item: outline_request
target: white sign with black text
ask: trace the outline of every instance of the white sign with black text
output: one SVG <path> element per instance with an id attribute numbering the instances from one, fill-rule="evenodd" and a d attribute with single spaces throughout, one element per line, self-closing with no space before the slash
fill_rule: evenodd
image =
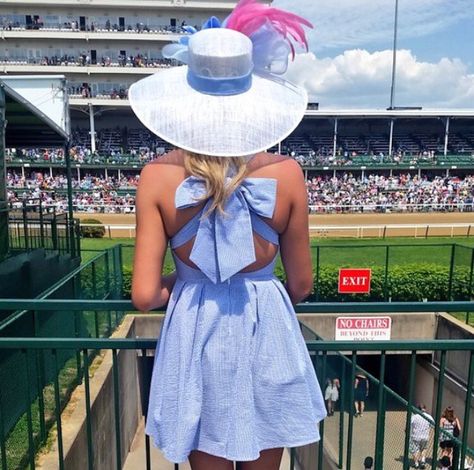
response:
<path id="1" fill-rule="evenodd" d="M 364 340 L 368 341 L 381 340 L 390 340 L 391 336 L 391 317 L 387 316 L 354 316 L 336 317 L 335 340 L 344 341 L 359 341 Z"/>

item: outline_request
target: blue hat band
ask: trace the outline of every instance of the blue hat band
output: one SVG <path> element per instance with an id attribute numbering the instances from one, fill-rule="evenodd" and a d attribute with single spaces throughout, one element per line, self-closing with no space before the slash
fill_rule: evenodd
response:
<path id="1" fill-rule="evenodd" d="M 252 83 L 252 70 L 247 74 L 243 76 L 237 77 L 222 78 L 204 77 L 196 74 L 190 69 L 188 69 L 187 78 L 188 84 L 195 90 L 201 93 L 218 96 L 227 96 L 240 94 L 250 90 Z"/>

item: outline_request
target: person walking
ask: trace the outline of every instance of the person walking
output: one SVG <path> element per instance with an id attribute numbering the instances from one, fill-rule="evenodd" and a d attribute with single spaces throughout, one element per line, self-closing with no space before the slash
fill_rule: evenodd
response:
<path id="1" fill-rule="evenodd" d="M 434 424 L 434 419 L 427 411 L 425 404 L 420 404 L 418 407 L 422 412 L 416 412 L 411 416 L 409 449 L 414 463 L 414 467 L 423 469 L 426 468 L 426 451 L 430 437 L 431 430 Z"/>
<path id="2" fill-rule="evenodd" d="M 355 413 L 355 417 L 361 416 L 362 418 L 365 407 L 365 401 L 368 396 L 369 392 L 369 382 L 367 377 L 362 373 L 358 373 L 355 378 L 354 385 L 354 399 Z"/>
<path id="3" fill-rule="evenodd" d="M 339 381 L 336 377 L 332 379 L 327 379 L 326 383 L 325 394 L 325 399 L 327 407 L 328 417 L 334 415 L 335 408 L 335 404 L 339 398 L 339 385 L 340 387 Z"/>
<path id="4" fill-rule="evenodd" d="M 453 407 L 449 406 L 443 411 L 439 424 L 440 428 L 439 441 L 439 445 L 442 451 L 441 456 L 449 458 L 451 467 L 454 467 L 458 465 L 459 455 L 458 457 L 457 446 L 454 438 L 459 436 L 461 431 L 461 426 L 458 417 L 455 415 Z M 456 455 L 454 455 L 454 450 L 456 450 Z"/>
<path id="5" fill-rule="evenodd" d="M 223 25 L 212 17 L 199 33 L 188 26 L 189 37 L 181 43 L 165 46 L 163 56 L 187 62 L 188 66 L 167 69 L 136 82 L 129 89 L 130 106 L 145 126 L 177 149 L 147 164 L 140 174 L 136 198 L 137 229 L 132 282 L 132 301 L 137 310 L 146 311 L 168 304 L 157 344 L 145 431 L 168 460 L 182 464 L 188 457 L 193 470 L 230 470 L 237 461 L 242 470 L 278 470 L 284 448 L 304 445 L 320 440 L 318 424 L 327 414 L 320 386 L 293 307 L 310 293 L 313 281 L 308 225 L 308 206 L 303 171 L 293 159 L 264 152 L 288 136 L 302 120 L 309 100 L 306 91 L 274 75 L 284 72 L 293 45 L 288 44 L 287 33 L 306 44 L 302 25 L 310 25 L 306 20 L 253 0 L 242 0 Z M 161 275 L 169 242 L 176 270 L 168 276 Z M 279 251 L 286 274 L 285 285 L 274 276 L 274 269 Z"/>

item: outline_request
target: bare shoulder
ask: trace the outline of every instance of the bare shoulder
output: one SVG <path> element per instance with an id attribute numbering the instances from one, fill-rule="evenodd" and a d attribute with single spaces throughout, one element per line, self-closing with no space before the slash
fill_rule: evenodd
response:
<path id="1" fill-rule="evenodd" d="M 174 150 L 149 162 L 143 167 L 140 173 L 140 181 L 143 179 L 147 180 L 156 177 L 160 176 L 164 178 L 175 174 L 180 176 L 184 171 L 184 158 L 181 151 L 177 150 Z"/>
<path id="2" fill-rule="evenodd" d="M 301 181 L 304 177 L 301 167 L 296 160 L 290 157 L 276 154 L 264 153 L 260 153 L 253 158 L 249 164 L 248 168 L 250 175 L 273 177 L 281 181 L 288 181 L 289 183 L 297 181 Z"/>

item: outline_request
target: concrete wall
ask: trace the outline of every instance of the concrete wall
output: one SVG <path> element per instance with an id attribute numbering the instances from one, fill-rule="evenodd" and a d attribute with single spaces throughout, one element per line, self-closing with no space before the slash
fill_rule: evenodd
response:
<path id="1" fill-rule="evenodd" d="M 436 408 L 438 380 L 438 375 L 439 369 L 425 360 L 419 358 L 416 371 L 416 379 L 415 396 L 417 400 L 426 404 L 429 412 L 434 415 Z M 441 410 L 443 411 L 447 406 L 452 406 L 460 420 L 462 428 L 466 425 L 463 421 L 466 402 L 466 388 L 458 382 L 447 376 L 445 376 Z M 469 448 L 474 448 L 474 434 L 472 431 L 474 428 L 474 399 L 471 403 L 469 426 L 470 431 L 467 440 Z"/>
<path id="2" fill-rule="evenodd" d="M 96 370 L 92 366 L 93 374 L 90 380 L 92 437 L 94 457 L 94 468 L 102 470 L 116 470 L 116 454 L 114 393 L 112 369 L 112 352 L 107 350 Z M 133 350 L 124 350 L 117 353 L 117 359 L 119 384 L 120 432 L 122 464 L 127 455 L 136 432 L 141 414 L 137 365 L 137 352 Z M 65 466 L 66 470 L 82 470 L 87 467 L 87 446 L 86 413 L 84 386 L 80 385 L 75 391 L 62 415 L 64 455 Z M 50 452 L 39 459 L 37 468 L 45 470 L 52 470 L 58 468 L 57 444 Z M 133 318 L 127 316 L 113 337 L 135 337 Z"/>
<path id="3" fill-rule="evenodd" d="M 390 315 L 392 319 L 392 327 L 391 340 L 411 339 L 416 340 L 430 340 L 435 337 L 437 324 L 435 313 L 398 313 Z M 335 332 L 336 318 L 344 316 L 354 316 L 354 314 L 298 314 L 298 319 L 305 325 L 311 329 L 323 338 L 329 340 L 334 340 L 335 336 Z M 385 314 L 366 314 L 365 316 L 380 316 Z"/>
<path id="4" fill-rule="evenodd" d="M 474 328 L 467 325 L 448 314 L 438 314 L 438 324 L 436 336 L 436 339 L 465 340 L 474 340 Z M 448 371 L 465 383 L 467 382 L 468 368 L 470 353 L 467 351 L 452 351 L 447 354 L 446 361 L 446 367 Z"/>
<path id="5" fill-rule="evenodd" d="M 463 427 L 466 426 L 463 422 L 467 390 L 464 385 L 467 381 L 470 352 L 452 351 L 446 354 L 446 372 L 442 400 L 442 410 L 448 406 L 452 406 L 459 418 Z M 434 362 L 423 357 L 418 358 L 416 373 L 415 400 L 426 404 L 430 412 L 434 414 L 436 407 L 439 370 L 436 364 L 439 363 L 439 353 L 433 355 Z M 437 315 L 437 330 L 434 338 L 456 340 L 460 339 L 474 340 L 474 329 L 455 319 L 452 315 L 441 313 Z M 474 429 L 474 400 L 471 401 L 469 429 Z M 469 447 L 474 447 L 474 433 L 470 432 L 468 438 Z"/>

